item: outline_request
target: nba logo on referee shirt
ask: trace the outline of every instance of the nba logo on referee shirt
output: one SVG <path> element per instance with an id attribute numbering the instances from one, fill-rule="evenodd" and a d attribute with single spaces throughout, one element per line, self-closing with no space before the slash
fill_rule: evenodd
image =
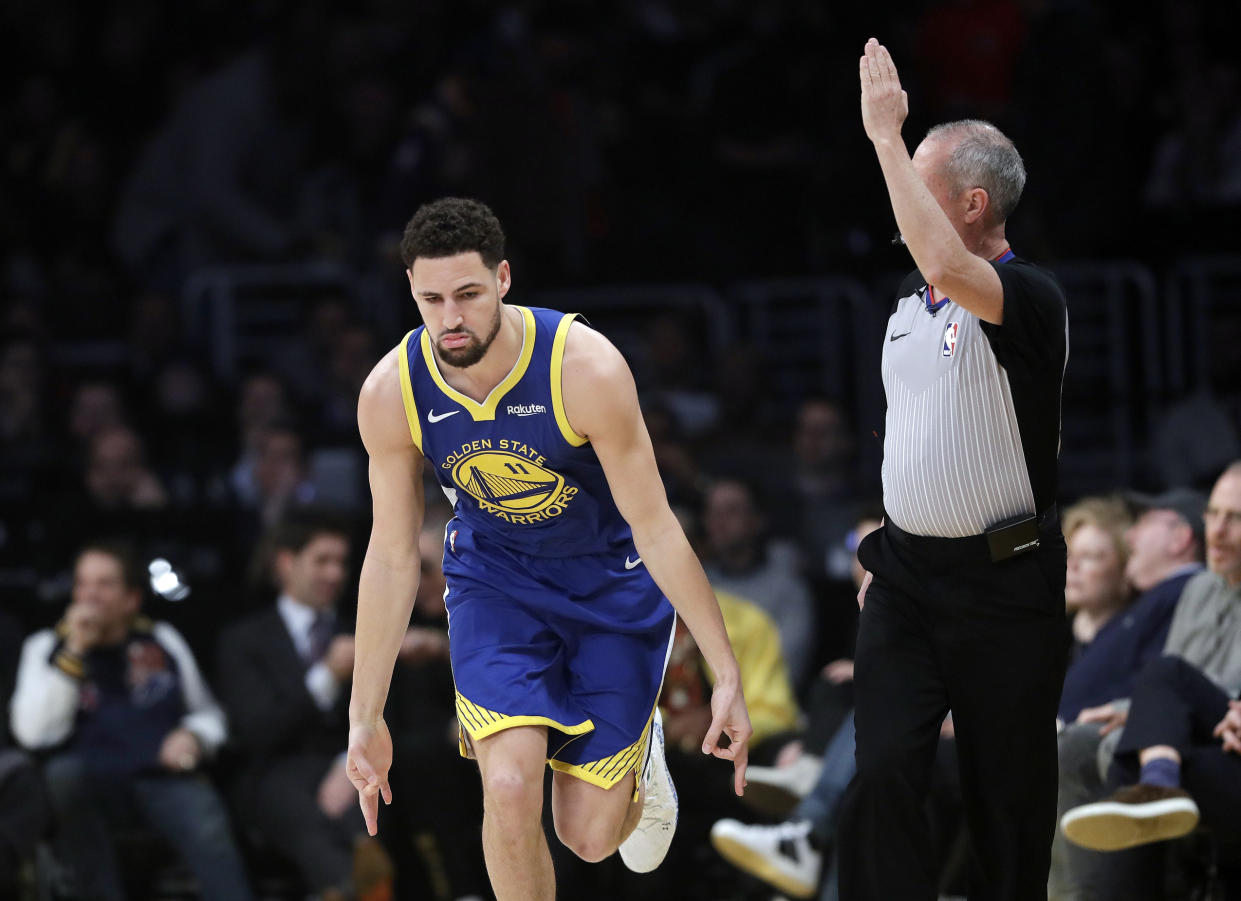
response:
<path id="1" fill-rule="evenodd" d="M 956 346 L 958 337 L 959 323 L 955 321 L 948 323 L 943 338 L 942 357 L 950 357 L 954 356 Z"/>

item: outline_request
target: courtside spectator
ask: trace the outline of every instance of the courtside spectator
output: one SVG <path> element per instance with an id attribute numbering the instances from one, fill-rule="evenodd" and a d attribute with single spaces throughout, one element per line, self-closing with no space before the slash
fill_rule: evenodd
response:
<path id="1" fill-rule="evenodd" d="M 345 526 L 312 512 L 301 512 L 276 525 L 270 540 L 272 574 L 280 592 L 274 604 L 230 627 L 220 642 L 219 689 L 244 760 L 234 797 L 240 814 L 267 842 L 294 865 L 309 889 L 325 899 L 354 898 L 370 901 L 386 898 L 392 889 L 393 865 L 377 842 L 367 837 L 355 790 L 345 773 L 344 758 L 350 681 L 354 663 L 354 640 L 337 613 L 349 571 L 350 539 Z"/>
<path id="2" fill-rule="evenodd" d="M 11 710 L 12 734 L 25 748 L 50 755 L 43 769 L 56 818 L 55 845 L 58 858 L 72 869 L 81 901 L 120 901 L 126 896 L 112 837 L 137 811 L 138 819 L 173 848 L 197 878 L 202 897 L 214 901 L 243 901 L 252 897 L 223 803 L 201 768 L 226 738 L 226 723 L 185 641 L 171 625 L 141 617 L 142 581 L 133 553 L 123 545 L 98 543 L 86 546 L 76 558 L 71 602 L 57 628 L 41 630 L 25 640 Z"/>

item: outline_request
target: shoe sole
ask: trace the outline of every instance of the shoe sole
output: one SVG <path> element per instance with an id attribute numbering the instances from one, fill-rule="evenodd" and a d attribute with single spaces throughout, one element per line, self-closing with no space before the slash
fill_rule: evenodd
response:
<path id="1" fill-rule="evenodd" d="M 1098 851 L 1113 851 L 1181 837 L 1193 831 L 1199 820 L 1199 812 L 1195 804 L 1188 799 L 1180 798 L 1152 802 L 1138 805 L 1115 802 L 1099 802 L 1066 813 L 1061 822 L 1061 828 L 1067 838 L 1079 846 Z"/>
<path id="2" fill-rule="evenodd" d="M 710 841 L 717 852 L 733 865 L 761 879 L 785 893 L 798 898 L 812 898 L 818 886 L 797 879 L 774 866 L 768 858 L 759 852 L 727 836 L 710 835 Z"/>

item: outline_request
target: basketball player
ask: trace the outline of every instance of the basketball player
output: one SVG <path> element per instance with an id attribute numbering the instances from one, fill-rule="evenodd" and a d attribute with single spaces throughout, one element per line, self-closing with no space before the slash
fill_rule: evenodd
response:
<path id="1" fill-rule="evenodd" d="M 735 792 L 742 793 L 751 730 L 735 661 L 716 600 L 664 494 L 629 369 L 614 345 L 569 314 L 504 304 L 512 279 L 500 224 L 485 204 L 451 197 L 422 206 L 406 228 L 401 248 L 411 288 L 424 322 L 379 362 L 361 391 L 358 426 L 369 456 L 374 526 L 361 574 L 348 763 L 371 834 L 375 832 L 379 796 L 390 802 L 391 741 L 382 714 L 395 658 L 409 618 L 418 580 L 424 466 L 430 466 L 456 511 L 445 530 L 443 566 L 462 753 L 478 760 L 484 793 L 483 842 L 488 872 L 498 901 L 555 898 L 554 873 L 541 825 L 544 762 L 553 769 L 552 809 L 558 839 L 582 858 L 598 862 L 619 848 L 626 865 L 638 872 L 653 870 L 665 856 L 677 821 L 676 795 L 664 762 L 662 730 L 656 705 L 677 612 L 682 616 L 715 675 L 711 722 L 702 751 L 733 762 Z"/>

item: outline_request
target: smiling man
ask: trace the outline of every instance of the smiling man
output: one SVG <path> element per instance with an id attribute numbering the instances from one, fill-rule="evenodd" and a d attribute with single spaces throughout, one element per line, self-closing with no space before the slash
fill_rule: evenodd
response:
<path id="1" fill-rule="evenodd" d="M 391 741 L 382 714 L 392 670 L 417 589 L 424 467 L 429 465 L 455 509 L 444 538 L 444 574 L 462 753 L 478 759 L 484 794 L 483 842 L 488 871 L 498 901 L 555 898 L 554 874 L 541 823 L 545 762 L 553 769 L 552 812 L 559 840 L 585 860 L 599 861 L 618 849 L 629 868 L 645 873 L 661 863 L 676 827 L 676 795 L 664 762 L 662 731 L 656 705 L 677 612 L 682 616 L 715 674 L 711 725 L 702 741 L 703 751 L 734 762 L 736 793 L 741 794 L 751 731 L 735 661 L 716 600 L 664 494 L 628 367 L 615 346 L 569 314 L 505 304 L 512 280 L 500 223 L 479 201 L 447 198 L 422 206 L 406 227 L 401 253 L 424 326 L 410 332 L 376 367 L 360 393 L 359 428 L 369 456 L 374 522 L 360 581 L 348 767 L 373 835 L 380 795 L 390 802 Z"/>

